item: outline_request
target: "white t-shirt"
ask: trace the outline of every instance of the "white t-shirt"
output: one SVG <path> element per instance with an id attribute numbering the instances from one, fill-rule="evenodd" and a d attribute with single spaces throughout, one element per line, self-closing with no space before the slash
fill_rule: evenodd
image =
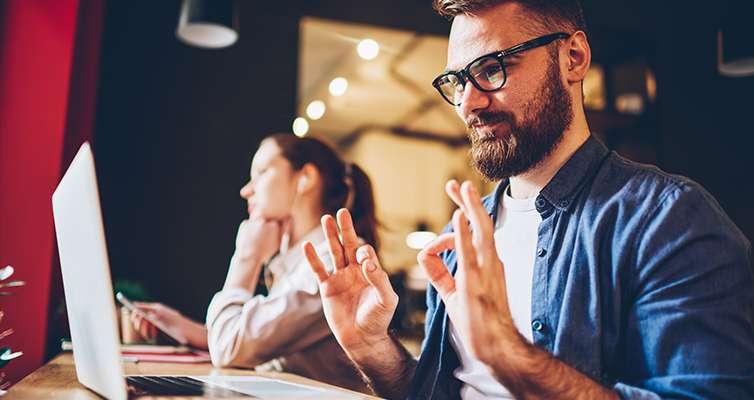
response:
<path id="1" fill-rule="evenodd" d="M 534 262 L 538 237 L 538 229 L 542 219 L 535 207 L 535 197 L 524 199 L 513 199 L 505 190 L 495 226 L 494 238 L 498 255 L 504 265 L 508 300 L 514 323 L 519 332 L 531 343 L 532 339 L 531 314 L 531 299 Z M 454 376 L 462 382 L 461 396 L 464 400 L 497 398 L 508 399 L 513 397 L 503 385 L 498 382 L 487 365 L 475 358 L 463 347 L 457 332 L 451 323 L 450 327 L 451 343 L 458 354 L 461 366 L 454 371 Z"/>

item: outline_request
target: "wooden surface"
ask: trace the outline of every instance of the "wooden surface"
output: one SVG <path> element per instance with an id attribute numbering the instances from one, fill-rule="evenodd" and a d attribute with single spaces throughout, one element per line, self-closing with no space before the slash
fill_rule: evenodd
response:
<path id="1" fill-rule="evenodd" d="M 74 399 L 78 400 L 91 399 L 102 399 L 98 395 L 87 389 L 77 381 L 72 353 L 62 353 L 12 387 L 2 399 Z M 261 373 L 250 370 L 238 369 L 213 368 L 210 363 L 200 364 L 150 363 L 146 362 L 134 363 L 124 362 L 125 375 L 222 375 L 263 376 L 282 380 L 290 382 L 337 390 L 355 395 L 362 399 L 376 399 L 373 397 L 350 391 L 292 374 L 267 372 Z M 147 400 L 151 397 L 139 397 Z"/>

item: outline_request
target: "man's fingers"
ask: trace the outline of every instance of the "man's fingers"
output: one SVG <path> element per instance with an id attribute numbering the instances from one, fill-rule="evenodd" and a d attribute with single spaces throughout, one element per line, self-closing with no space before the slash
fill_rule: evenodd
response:
<path id="1" fill-rule="evenodd" d="M 375 250 L 371 245 L 366 244 L 361 246 L 356 250 L 355 254 L 357 261 L 361 266 L 362 272 L 368 283 L 376 289 L 381 303 L 388 308 L 393 307 L 397 304 L 397 296 L 390 283 L 388 275 L 381 266 Z"/>
<path id="2" fill-rule="evenodd" d="M 466 181 L 461 188 L 461 193 L 464 201 L 467 205 L 466 217 L 471 221 L 472 231 L 472 243 L 476 251 L 477 258 L 481 265 L 487 265 L 489 260 L 498 258 L 494 243 L 494 228 L 492 220 L 483 205 L 480 197 L 476 189 L 470 182 Z"/>
<path id="3" fill-rule="evenodd" d="M 460 185 L 454 178 L 446 183 L 445 188 L 446 193 L 455 204 L 462 210 L 466 211 L 466 206 L 464 202 L 460 193 Z"/>
<path id="4" fill-rule="evenodd" d="M 487 211 L 482 204 L 478 191 L 470 181 L 465 181 L 461 186 L 461 195 L 466 206 L 464 212 L 474 228 L 474 232 L 485 242 L 490 242 L 490 238 L 493 233 L 493 229 L 492 222 Z"/>
<path id="5" fill-rule="evenodd" d="M 358 264 L 362 264 L 369 259 L 375 262 L 379 266 L 381 267 L 376 252 L 372 246 L 368 244 L 364 244 L 359 247 L 356 251 L 356 260 Z"/>
<path id="6" fill-rule="evenodd" d="M 391 285 L 387 273 L 377 264 L 371 259 L 366 259 L 361 265 L 364 276 L 371 286 L 372 286 L 376 289 L 381 304 L 387 308 L 394 308 L 398 301 L 398 297 Z"/>
<path id="7" fill-rule="evenodd" d="M 311 269 L 317 277 L 319 282 L 325 281 L 329 276 L 329 275 L 324 265 L 311 242 L 306 242 L 303 247 L 305 256 L 309 264 Z"/>
<path id="8" fill-rule="evenodd" d="M 421 251 L 427 253 L 436 255 L 444 251 L 452 249 L 455 247 L 455 233 L 451 232 L 447 232 L 442 234 L 433 240 L 424 247 Z"/>
<path id="9" fill-rule="evenodd" d="M 321 225 L 327 239 L 333 264 L 336 269 L 342 269 L 346 267 L 344 252 L 340 240 L 335 220 L 331 215 L 324 215 L 321 219 Z"/>
<path id="10" fill-rule="evenodd" d="M 359 240 L 354 227 L 351 215 L 347 209 L 341 208 L 336 215 L 342 238 L 343 248 L 347 264 L 357 264 L 356 255 L 356 250 L 359 245 Z"/>
<path id="11" fill-rule="evenodd" d="M 453 247 L 454 238 L 452 234 L 445 234 L 434 241 L 427 246 L 418 254 L 417 259 L 420 265 L 424 268 L 431 283 L 439 293 L 440 297 L 444 300 L 455 291 L 455 281 L 437 253 Z"/>
<path id="12" fill-rule="evenodd" d="M 477 262 L 476 251 L 472 243 L 472 236 L 467 219 L 461 210 L 456 210 L 453 216 L 452 222 L 455 233 L 455 246 L 458 257 L 458 263 L 459 273 L 466 274 L 477 267 Z"/>

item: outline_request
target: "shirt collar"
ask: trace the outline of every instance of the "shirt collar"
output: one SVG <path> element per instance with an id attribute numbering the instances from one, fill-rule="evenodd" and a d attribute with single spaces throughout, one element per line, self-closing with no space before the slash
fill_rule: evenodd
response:
<path id="1" fill-rule="evenodd" d="M 303 249 L 303 244 L 308 241 L 312 243 L 316 248 L 322 243 L 326 241 L 326 239 L 322 230 L 318 225 L 316 227 L 303 236 L 295 245 L 288 247 L 286 242 L 281 248 L 277 261 L 290 268 L 296 265 L 304 258 Z"/>
<path id="2" fill-rule="evenodd" d="M 594 135 L 590 135 L 586 141 L 581 145 L 571 157 L 558 171 L 537 196 L 537 208 L 541 211 L 542 200 L 561 210 L 567 210 L 573 199 L 585 184 L 596 172 L 609 153 L 607 147 L 598 139 Z M 498 207 L 501 202 L 501 197 L 509 183 L 507 178 L 498 184 L 493 194 L 483 199 L 483 204 L 490 216 L 495 220 L 498 213 Z"/>

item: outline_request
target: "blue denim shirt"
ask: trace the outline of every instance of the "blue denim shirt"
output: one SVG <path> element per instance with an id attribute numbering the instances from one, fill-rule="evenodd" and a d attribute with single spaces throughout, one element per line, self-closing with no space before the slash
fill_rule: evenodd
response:
<path id="1" fill-rule="evenodd" d="M 589 138 L 543 189 L 534 202 L 542 218 L 538 233 L 538 250 L 533 273 L 531 321 L 534 343 L 564 362 L 629 399 L 689 398 L 696 399 L 754 399 L 754 291 L 749 242 L 708 192 L 690 179 L 666 173 L 655 167 L 631 162 L 610 151 L 594 137 Z M 461 383 L 452 375 L 460 361 L 450 342 L 446 309 L 432 286 L 428 288 L 426 334 L 409 397 L 417 399 L 459 398 Z M 508 182 L 503 182 L 483 202 L 493 220 L 496 216 L 500 197 Z M 452 274 L 456 270 L 456 253 L 449 251 L 442 255 Z"/>

